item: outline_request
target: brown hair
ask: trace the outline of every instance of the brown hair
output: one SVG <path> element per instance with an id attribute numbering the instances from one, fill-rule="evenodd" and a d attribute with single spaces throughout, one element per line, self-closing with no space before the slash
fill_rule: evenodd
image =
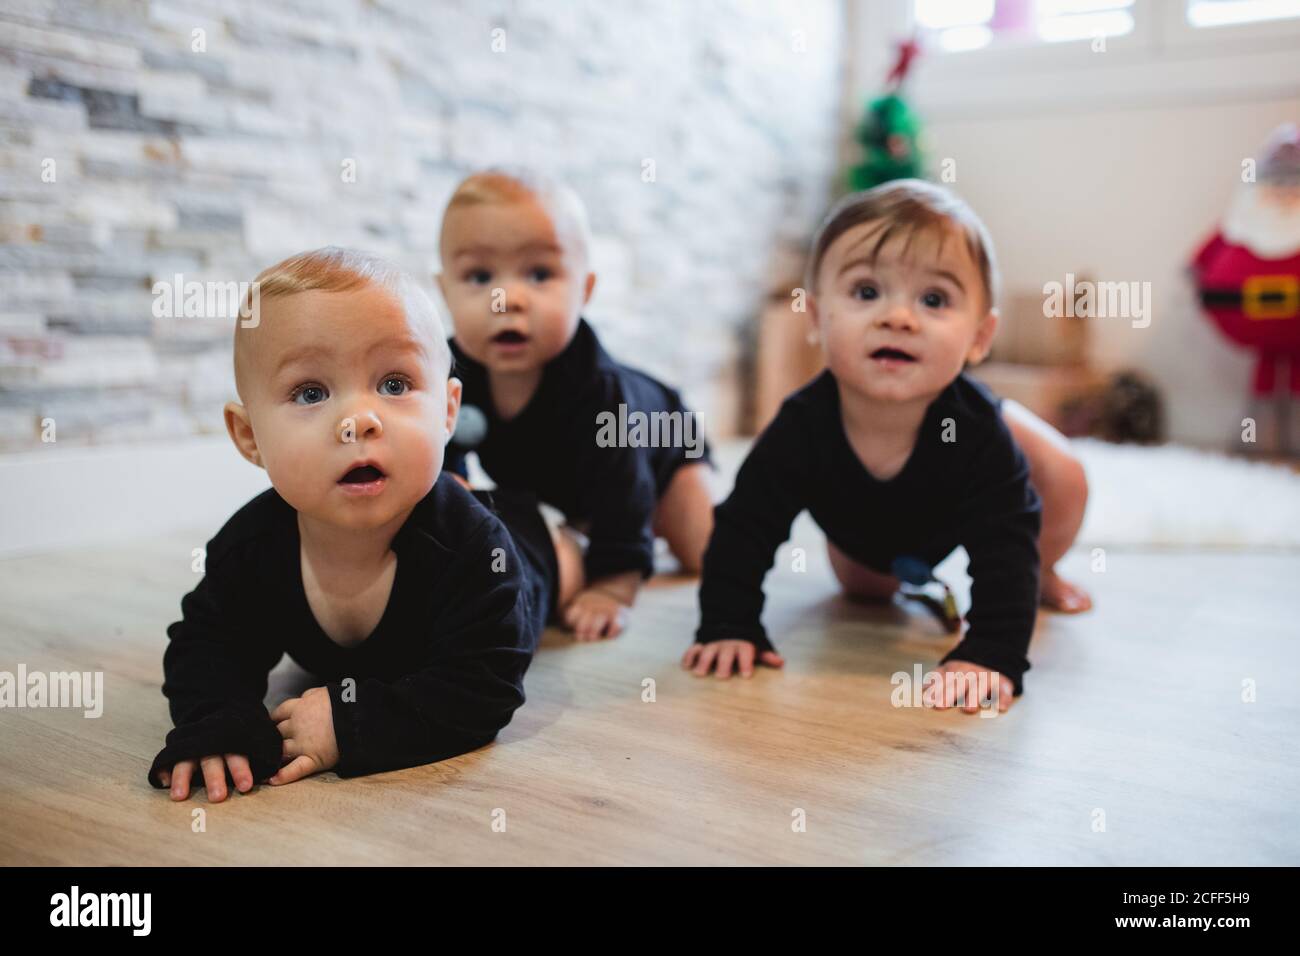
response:
<path id="1" fill-rule="evenodd" d="M 989 309 L 995 305 L 998 276 L 991 238 L 985 226 L 971 208 L 963 200 L 941 186 L 916 179 L 902 179 L 844 196 L 832 207 L 816 233 L 805 273 L 805 287 L 815 292 L 818 272 L 828 250 L 837 238 L 856 226 L 875 221 L 883 223 L 871 254 L 876 257 L 891 238 L 901 236 L 904 240 L 904 252 L 918 234 L 936 236 L 942 241 L 955 231 L 960 233 L 979 271 Z"/>

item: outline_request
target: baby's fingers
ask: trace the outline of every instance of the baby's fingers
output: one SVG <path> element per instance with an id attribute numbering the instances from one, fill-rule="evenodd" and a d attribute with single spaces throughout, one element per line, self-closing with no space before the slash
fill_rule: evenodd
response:
<path id="1" fill-rule="evenodd" d="M 996 704 L 999 711 L 1005 711 L 1010 701 L 1012 689 L 1009 680 L 997 672 L 990 671 L 967 674 L 966 694 L 963 710 L 968 713 L 974 713 L 984 709 L 991 708 Z"/>
<path id="2" fill-rule="evenodd" d="M 239 754 L 226 754 L 225 757 L 236 787 L 241 793 L 246 792 L 252 787 L 254 782 L 250 766 L 246 757 Z"/>
<path id="3" fill-rule="evenodd" d="M 607 627 L 604 636 L 608 638 L 618 637 L 624 630 L 626 625 L 626 613 L 624 609 L 619 608 L 609 617 Z"/>
<path id="4" fill-rule="evenodd" d="M 975 713 L 980 708 L 981 698 L 979 674 L 974 672 L 957 672 L 955 682 L 961 710 L 966 713 Z"/>
<path id="5" fill-rule="evenodd" d="M 187 760 L 176 763 L 170 776 L 164 771 L 162 775 L 163 782 L 171 788 L 171 798 L 178 801 L 185 800 L 189 795 L 192 775 L 197 765 L 195 760 Z"/>
<path id="6" fill-rule="evenodd" d="M 225 778 L 225 765 L 223 759 L 220 755 L 212 755 L 202 758 L 201 764 L 208 796 L 210 802 L 219 802 L 225 799 L 226 795 Z"/>
<path id="7" fill-rule="evenodd" d="M 301 699 L 297 697 L 293 697 L 282 701 L 270 714 L 271 719 L 278 724 L 291 718 L 293 711 Z"/>
<path id="8" fill-rule="evenodd" d="M 730 679 L 733 664 L 739 649 L 731 644 L 724 644 L 718 655 L 715 671 L 715 678 L 722 680 Z"/>
<path id="9" fill-rule="evenodd" d="M 585 623 L 586 640 L 598 640 L 605 636 L 610 623 L 610 617 L 605 611 L 595 611 L 590 614 Z"/>
<path id="10" fill-rule="evenodd" d="M 958 671 L 951 671 L 945 674 L 943 699 L 945 708 L 954 708 L 959 706 L 966 693 L 966 676 L 964 672 Z"/>
<path id="11" fill-rule="evenodd" d="M 593 614 L 582 604 L 574 603 L 566 613 L 566 621 L 578 641 L 585 641 L 594 639 L 592 635 L 592 620 Z"/>
<path id="12" fill-rule="evenodd" d="M 998 704 L 999 712 L 1005 712 L 1014 702 L 1014 686 L 1012 681 L 1008 678 L 1004 676 L 1000 676 Z"/>
<path id="13" fill-rule="evenodd" d="M 721 647 L 716 643 L 701 645 L 701 650 L 697 659 L 693 672 L 697 676 L 707 676 Z"/>
<path id="14" fill-rule="evenodd" d="M 737 668 L 742 677 L 748 678 L 753 676 L 756 647 L 751 644 L 746 643 L 738 649 L 736 657 Z"/>
<path id="15" fill-rule="evenodd" d="M 758 656 L 759 662 L 771 667 L 778 668 L 783 667 L 785 662 L 783 657 L 778 653 L 774 651 L 763 651 Z"/>
<path id="16" fill-rule="evenodd" d="M 585 610 L 581 610 L 575 615 L 574 630 L 576 639 L 584 642 L 594 640 L 594 614 Z"/>
<path id="17" fill-rule="evenodd" d="M 681 659 L 681 663 L 684 669 L 691 669 L 704 646 L 698 643 L 694 643 L 688 648 Z"/>
<path id="18" fill-rule="evenodd" d="M 314 773 L 316 769 L 316 761 L 310 756 L 304 754 L 296 757 L 292 762 L 282 767 L 268 781 L 273 785 L 279 785 L 296 781 Z"/>

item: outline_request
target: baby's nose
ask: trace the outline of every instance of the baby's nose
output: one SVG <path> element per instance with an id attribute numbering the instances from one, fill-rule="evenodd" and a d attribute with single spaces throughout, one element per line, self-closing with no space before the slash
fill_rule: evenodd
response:
<path id="1" fill-rule="evenodd" d="M 340 420 L 335 431 L 339 441 L 345 443 L 352 442 L 362 438 L 374 438 L 382 434 L 382 424 L 376 413 L 370 409 L 358 414 L 346 417 Z"/>
<path id="2" fill-rule="evenodd" d="M 909 306 L 900 303 L 892 305 L 883 312 L 880 319 L 882 325 L 891 328 L 914 328 L 916 324 L 915 314 Z"/>
<path id="3" fill-rule="evenodd" d="M 529 301 L 527 287 L 524 282 L 513 282 L 504 288 L 504 308 L 505 312 L 520 311 L 525 311 Z"/>

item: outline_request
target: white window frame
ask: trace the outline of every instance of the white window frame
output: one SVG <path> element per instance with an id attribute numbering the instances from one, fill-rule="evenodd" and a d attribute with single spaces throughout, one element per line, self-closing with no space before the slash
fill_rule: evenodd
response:
<path id="1" fill-rule="evenodd" d="M 1090 40 L 998 45 L 966 51 L 923 51 L 914 64 L 907 91 L 927 119 L 942 120 L 1011 113 L 1054 113 L 1103 107 L 1236 101 L 1276 97 L 1300 97 L 1300 18 L 1199 29 L 1186 22 L 1185 0 L 1136 0 L 1131 9 L 1135 24 L 1130 34 L 1107 37 L 1105 53 L 1094 52 Z M 856 55 L 850 58 L 853 110 L 880 91 L 898 39 L 911 36 L 915 30 L 912 0 L 850 0 L 849 29 Z"/>
<path id="2" fill-rule="evenodd" d="M 1185 13 L 1186 0 L 1161 4 L 1162 34 L 1171 47 L 1197 48 L 1211 47 L 1219 51 L 1252 52 L 1261 48 L 1288 48 L 1300 58 L 1300 17 L 1285 19 L 1198 28 L 1188 23 Z"/>

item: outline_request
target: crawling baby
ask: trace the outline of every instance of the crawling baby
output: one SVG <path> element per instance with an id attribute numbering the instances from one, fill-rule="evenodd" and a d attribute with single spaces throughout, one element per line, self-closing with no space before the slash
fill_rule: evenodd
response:
<path id="1" fill-rule="evenodd" d="M 202 781 L 212 802 L 262 781 L 283 785 L 331 768 L 346 777 L 423 764 L 461 754 L 491 741 L 524 701 L 523 678 L 550 611 L 581 587 L 581 555 L 546 524 L 534 498 L 517 492 L 473 492 L 443 468 L 444 447 L 455 427 L 462 390 L 432 301 L 400 270 L 381 259 L 351 250 L 327 248 L 291 257 L 257 276 L 258 307 L 235 327 L 235 372 L 239 400 L 225 406 L 226 428 L 242 457 L 266 471 L 273 486 L 244 505 L 207 544 L 205 575 L 181 603 L 182 619 L 169 627 L 163 688 L 175 725 L 148 773 L 149 782 L 182 801 Z M 286 652 L 320 683 L 268 712 L 263 704 L 269 672 Z"/>

